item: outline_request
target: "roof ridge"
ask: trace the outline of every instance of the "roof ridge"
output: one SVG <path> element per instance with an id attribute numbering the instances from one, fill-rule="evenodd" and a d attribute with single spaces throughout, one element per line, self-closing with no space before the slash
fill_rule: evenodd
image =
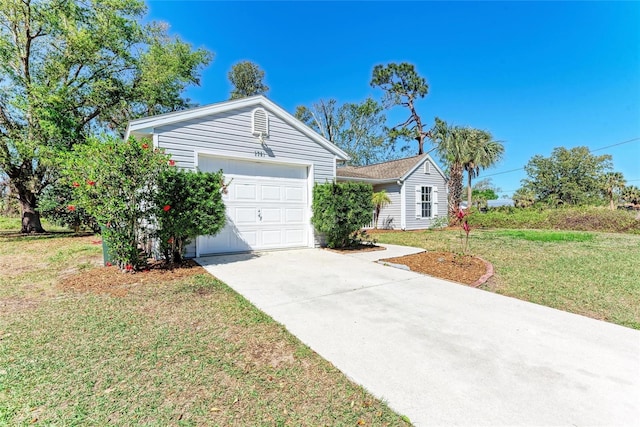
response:
<path id="1" fill-rule="evenodd" d="M 394 163 L 395 162 L 407 161 L 407 160 L 424 156 L 428 155 L 427 153 L 423 153 L 423 154 L 416 155 L 387 161 L 366 165 L 358 166 L 348 165 L 344 167 L 349 167 L 353 168 L 358 169 L 376 166 Z"/>

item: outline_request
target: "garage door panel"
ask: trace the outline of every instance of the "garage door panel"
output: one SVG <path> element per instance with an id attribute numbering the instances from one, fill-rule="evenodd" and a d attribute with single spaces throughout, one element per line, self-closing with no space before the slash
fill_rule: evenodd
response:
<path id="1" fill-rule="evenodd" d="M 262 218 L 261 221 L 263 223 L 271 223 L 282 224 L 283 220 L 282 209 L 280 208 L 262 208 L 261 211 Z"/>
<path id="2" fill-rule="evenodd" d="M 306 189 L 301 187 L 293 187 L 289 186 L 285 188 L 285 201 L 292 202 L 304 202 L 305 200 Z"/>
<path id="3" fill-rule="evenodd" d="M 256 225 L 258 216 L 257 213 L 257 209 L 254 207 L 238 207 L 236 208 L 232 208 L 231 221 L 238 226 L 243 224 L 252 225 Z"/>
<path id="4" fill-rule="evenodd" d="M 262 242 L 264 246 L 278 246 L 283 243 L 282 234 L 282 230 L 278 229 L 272 230 L 262 230 Z"/>
<path id="5" fill-rule="evenodd" d="M 281 192 L 281 187 L 277 185 L 261 185 L 260 190 L 261 188 L 261 201 L 280 201 L 282 197 Z"/>
<path id="6" fill-rule="evenodd" d="M 258 231 L 256 230 L 243 230 L 238 232 L 238 234 L 244 245 L 252 248 L 258 245 Z"/>
<path id="7" fill-rule="evenodd" d="M 304 221 L 304 210 L 300 208 L 286 208 L 285 211 L 285 217 L 286 223 L 290 224 L 288 223 L 300 222 Z"/>
<path id="8" fill-rule="evenodd" d="M 284 231 L 285 235 L 285 240 L 286 244 L 295 245 L 302 245 L 305 240 L 305 231 L 302 227 L 295 229 L 288 229 Z"/>
<path id="9" fill-rule="evenodd" d="M 235 185 L 231 184 L 234 188 L 233 194 L 235 195 L 235 200 L 248 200 L 255 201 L 257 196 L 256 185 L 252 184 L 238 183 Z"/>

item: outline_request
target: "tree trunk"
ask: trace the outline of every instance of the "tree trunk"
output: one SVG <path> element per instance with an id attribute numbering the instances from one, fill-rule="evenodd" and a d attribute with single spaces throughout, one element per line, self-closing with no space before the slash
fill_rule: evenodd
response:
<path id="1" fill-rule="evenodd" d="M 612 194 L 609 199 L 610 199 L 610 210 L 615 210 L 614 199 Z"/>
<path id="2" fill-rule="evenodd" d="M 462 185 L 463 171 L 461 165 L 451 164 L 450 167 L 449 192 L 449 206 L 450 222 L 454 222 L 460 206 L 460 202 L 462 198 Z"/>
<path id="3" fill-rule="evenodd" d="M 472 182 L 471 173 L 470 174 L 467 170 L 468 174 L 468 178 L 467 195 L 467 200 L 468 198 L 467 205 L 467 209 L 470 213 L 470 209 L 472 205 L 472 190 L 471 186 Z"/>
<path id="4" fill-rule="evenodd" d="M 18 194 L 21 206 L 22 214 L 22 224 L 21 233 L 44 233 L 45 231 L 41 224 L 40 214 L 37 210 L 37 202 L 35 194 L 22 186 L 18 186 Z"/>

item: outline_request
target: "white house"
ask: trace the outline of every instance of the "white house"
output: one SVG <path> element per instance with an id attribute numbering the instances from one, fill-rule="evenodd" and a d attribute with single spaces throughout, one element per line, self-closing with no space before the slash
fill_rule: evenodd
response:
<path id="1" fill-rule="evenodd" d="M 349 159 L 347 154 L 309 128 L 287 112 L 262 95 L 241 99 L 228 101 L 197 108 L 134 120 L 128 125 L 126 136 L 151 137 L 154 146 L 162 149 L 174 159 L 178 167 L 208 171 L 223 170 L 228 187 L 228 193 L 223 195 L 227 212 L 227 225 L 216 237 L 200 236 L 187 250 L 187 256 L 198 256 L 208 254 L 315 246 L 316 238 L 311 222 L 311 197 L 313 184 L 335 180 L 336 164 Z"/>
<path id="2" fill-rule="evenodd" d="M 447 215 L 446 179 L 444 173 L 428 154 L 416 156 L 372 165 L 357 167 L 349 166 L 338 168 L 336 179 L 340 181 L 350 181 L 363 182 L 372 184 L 375 192 L 385 190 L 392 202 L 381 210 L 378 222 L 378 228 L 410 230 L 427 228 L 432 225 L 435 218 Z"/>
<path id="3" fill-rule="evenodd" d="M 125 137 L 131 136 L 152 138 L 154 147 L 162 149 L 182 168 L 215 171 L 222 169 L 228 186 L 228 193 L 223 195 L 227 214 L 227 225 L 216 237 L 200 236 L 187 249 L 186 256 L 199 256 L 209 254 L 316 246 L 318 240 L 311 223 L 311 196 L 314 183 L 330 182 L 336 179 L 336 166 L 350 159 L 346 153 L 305 125 L 290 114 L 263 96 L 254 96 L 171 113 L 138 119 L 130 122 Z M 407 170 L 392 179 L 385 175 L 370 181 L 378 188 L 387 188 L 395 202 L 384 211 L 396 228 L 425 228 L 438 212 L 438 205 L 446 206 L 442 182 L 443 175 L 437 166 L 427 157 L 397 161 Z M 422 197 L 431 197 L 431 201 L 420 204 L 421 217 L 405 218 L 406 206 L 414 202 L 414 194 L 407 194 L 405 184 L 426 186 Z M 429 159 L 428 174 L 413 173 L 424 164 Z M 340 175 L 338 179 L 349 179 Z"/>

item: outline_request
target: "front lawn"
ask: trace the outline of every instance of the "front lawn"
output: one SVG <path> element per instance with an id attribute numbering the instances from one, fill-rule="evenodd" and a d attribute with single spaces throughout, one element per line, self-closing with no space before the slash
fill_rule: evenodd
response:
<path id="1" fill-rule="evenodd" d="M 544 305 L 634 328 L 640 330 L 640 235 L 611 234 L 592 232 L 575 232 L 544 230 L 474 230 L 470 234 L 470 252 L 494 264 L 496 275 L 482 288 L 502 294 Z M 443 251 L 460 252 L 460 231 L 453 230 L 429 231 L 408 232 L 371 232 L 377 242 L 421 247 L 431 251 Z"/>
<path id="2" fill-rule="evenodd" d="M 409 425 L 405 420 L 351 381 L 271 319 L 225 285 L 197 266 L 184 274 L 124 273 L 98 266 L 102 255 L 98 236 L 76 236 L 58 233 L 40 236 L 24 236 L 3 231 L 0 238 L 0 425 L 273 425 Z M 132 280 L 114 280 L 111 288 L 105 271 L 110 270 L 116 275 L 124 275 Z"/>

